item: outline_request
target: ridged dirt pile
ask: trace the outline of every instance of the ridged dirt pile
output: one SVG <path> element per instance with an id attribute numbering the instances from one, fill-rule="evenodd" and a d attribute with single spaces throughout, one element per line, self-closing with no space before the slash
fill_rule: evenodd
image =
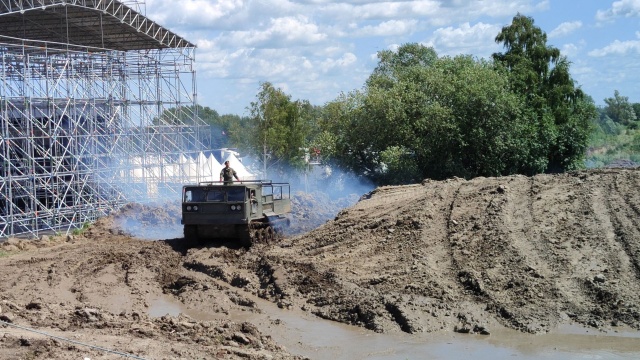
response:
<path id="1" fill-rule="evenodd" d="M 80 235 L 48 237 L 37 240 L 12 239 L 0 243 L 0 320 L 81 342 L 92 343 L 145 358 L 297 358 L 272 340 L 268 331 L 282 331 L 277 321 L 260 328 L 251 320 L 251 314 L 260 315 L 268 301 L 283 309 L 300 311 L 379 332 L 452 332 L 490 334 L 494 328 L 505 326 L 529 333 L 546 332 L 568 322 L 598 329 L 640 328 L 640 169 L 607 169 L 547 175 L 425 181 L 416 185 L 378 188 L 310 232 L 285 238 L 281 243 L 242 248 L 229 243 L 211 243 L 188 249 L 180 237 L 171 236 L 162 241 L 141 240 L 122 231 L 123 213 L 101 220 Z M 0 358 L 72 359 L 105 356 L 103 352 L 0 324 Z M 138 230 L 157 230 L 163 221 L 175 224 L 175 212 L 133 205 L 123 210 L 136 213 Z M 331 213 L 329 198 L 307 196 L 296 200 L 295 218 L 315 220 L 314 206 L 326 213 Z M 203 315 L 202 319 L 181 315 L 150 316 L 156 299 L 167 299 L 187 310 Z M 234 320 L 237 312 L 244 313 L 243 320 Z"/>

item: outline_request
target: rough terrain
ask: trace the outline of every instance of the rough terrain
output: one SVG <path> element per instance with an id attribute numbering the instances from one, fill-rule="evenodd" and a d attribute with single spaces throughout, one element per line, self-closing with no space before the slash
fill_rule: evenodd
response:
<path id="1" fill-rule="evenodd" d="M 493 328 L 504 326 L 526 333 L 547 332 L 563 324 L 572 323 L 603 330 L 619 327 L 640 329 L 640 169 L 607 169 L 548 175 L 426 181 L 415 185 L 378 188 L 322 225 L 313 208 L 323 207 L 323 213 L 331 214 L 331 206 L 318 195 L 297 194 L 294 204 L 294 230 L 282 243 L 244 248 L 218 242 L 187 250 L 179 236 L 151 242 L 129 235 L 161 230 L 161 222 L 175 228 L 177 205 L 157 208 L 134 204 L 98 222 L 81 234 L 32 240 L 9 239 L 0 245 L 0 320 L 75 341 L 94 344 L 146 358 L 216 358 L 297 359 L 249 321 L 235 322 L 229 314 L 244 310 L 247 314 L 261 313 L 259 299 L 266 299 L 284 309 L 307 312 L 317 316 L 383 333 L 449 332 L 491 334 Z M 113 358 L 111 353 L 9 326 L 0 324 L 0 359 L 36 358 L 41 359 Z M 155 317 L 148 314 L 153 300 L 165 296 L 210 318 L 206 321 L 181 315 Z M 276 319 L 271 331 L 278 331 Z"/>

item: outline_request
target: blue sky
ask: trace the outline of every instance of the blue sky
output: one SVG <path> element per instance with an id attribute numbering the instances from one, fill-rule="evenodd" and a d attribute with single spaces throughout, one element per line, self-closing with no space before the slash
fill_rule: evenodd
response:
<path id="1" fill-rule="evenodd" d="M 467 53 L 479 58 L 489 58 L 491 53 L 504 51 L 494 40 L 502 27 L 508 25 L 517 13 L 532 17 L 536 25 L 548 34 L 548 44 L 557 47 L 571 62 L 571 74 L 578 85 L 600 105 L 617 90 L 632 102 L 640 102 L 640 0 L 599 1 L 593 0 L 548 0 L 544 1 L 512 0 L 374 1 L 358 0 L 348 1 L 314 0 L 293 1 L 279 0 L 146 0 L 146 16 L 197 44 L 196 63 L 199 104 L 213 108 L 222 114 L 248 115 L 246 107 L 254 100 L 261 82 L 268 81 L 281 88 L 294 99 L 305 99 L 316 105 L 322 105 L 336 98 L 340 93 L 360 89 L 377 63 L 376 52 L 410 42 L 432 46 L 441 57 Z"/>

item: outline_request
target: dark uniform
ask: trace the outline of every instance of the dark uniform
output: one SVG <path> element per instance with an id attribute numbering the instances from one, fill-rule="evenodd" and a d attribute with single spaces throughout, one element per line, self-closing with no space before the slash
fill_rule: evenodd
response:
<path id="1" fill-rule="evenodd" d="M 233 184 L 233 177 L 237 178 L 237 174 L 235 170 L 230 167 L 226 167 L 221 170 L 220 175 L 220 176 L 223 180 L 225 185 L 228 185 Z"/>

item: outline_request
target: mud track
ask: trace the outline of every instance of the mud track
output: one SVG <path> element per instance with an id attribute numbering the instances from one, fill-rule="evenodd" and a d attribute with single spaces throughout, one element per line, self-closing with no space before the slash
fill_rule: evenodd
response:
<path id="1" fill-rule="evenodd" d="M 459 179 L 408 186 L 381 188 L 354 206 L 341 212 L 334 220 L 308 234 L 291 239 L 284 247 L 253 249 L 233 264 L 246 269 L 249 283 L 268 291 L 257 294 L 286 307 L 300 307 L 321 317 L 364 327 L 379 332 L 414 332 L 448 330 L 471 332 L 490 328 L 496 323 L 530 333 L 544 332 L 570 321 L 597 328 L 609 328 L 621 324 L 639 329 L 640 247 L 640 178 L 638 170 L 607 170 L 531 177 L 478 178 L 468 181 Z"/>
<path id="2" fill-rule="evenodd" d="M 494 328 L 505 326 L 526 333 L 546 332 L 564 324 L 578 324 L 601 330 L 623 327 L 640 328 L 640 169 L 610 169 L 549 175 L 427 181 L 415 185 L 379 188 L 311 232 L 289 237 L 277 245 L 262 244 L 246 249 L 228 244 L 211 244 L 187 250 L 181 238 L 151 242 L 129 236 L 119 226 L 122 214 L 100 220 L 82 235 L 29 241 L 14 239 L 0 243 L 0 320 L 83 342 L 91 342 L 146 358 L 297 358 L 249 322 L 232 322 L 232 313 L 260 313 L 263 300 L 294 310 L 384 333 L 452 332 L 490 334 Z M 0 358 L 76 359 L 80 357 L 110 358 L 102 352 L 0 324 Z M 156 300 L 169 298 L 190 310 L 206 315 L 207 321 L 182 315 L 149 316 Z M 153 209 L 135 206 L 129 209 L 148 221 L 159 218 L 172 223 L 176 219 L 163 207 L 161 216 L 143 215 Z M 304 219 L 304 206 L 298 205 L 295 213 Z M 313 199 L 307 195 L 301 203 L 313 204 Z"/>

